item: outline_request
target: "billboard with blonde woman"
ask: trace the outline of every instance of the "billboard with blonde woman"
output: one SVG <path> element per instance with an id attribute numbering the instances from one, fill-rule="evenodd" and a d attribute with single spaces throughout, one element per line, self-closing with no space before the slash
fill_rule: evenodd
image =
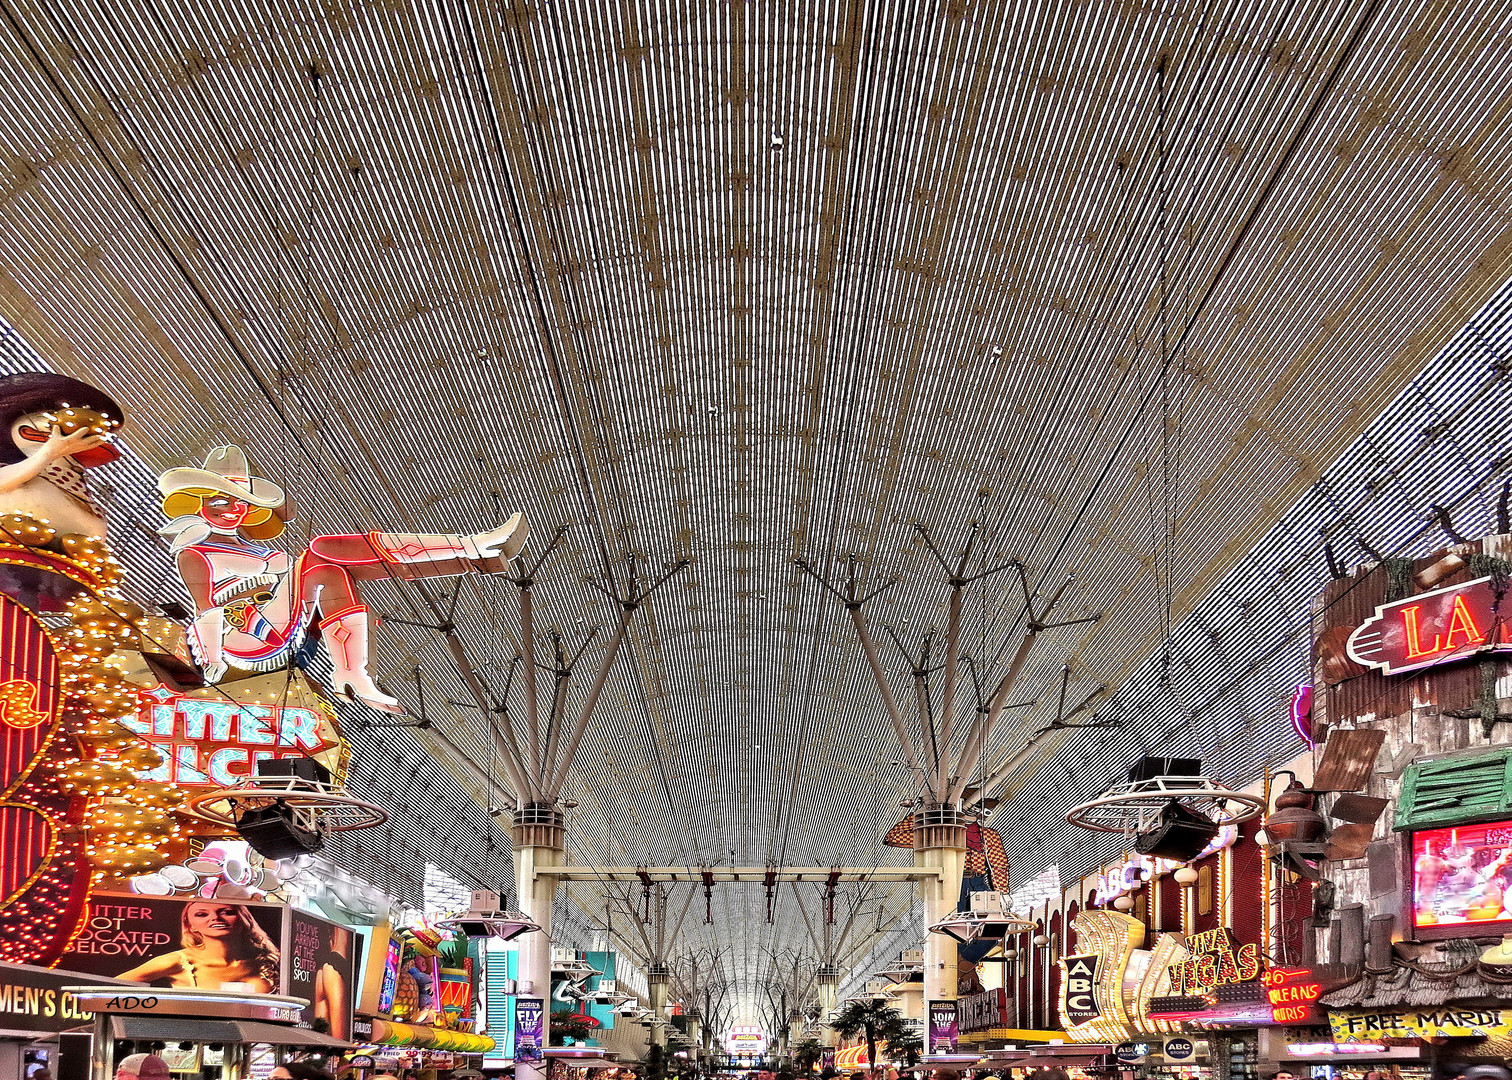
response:
<path id="1" fill-rule="evenodd" d="M 83 930 L 58 964 L 65 969 L 155 986 L 278 994 L 285 986 L 282 949 L 285 908 L 277 905 L 228 900 L 99 894 L 91 898 Z"/>
<path id="2" fill-rule="evenodd" d="M 90 900 L 83 931 L 58 965 L 66 970 L 155 986 L 287 995 L 308 1000 L 302 1024 L 346 1039 L 350 1035 L 354 988 L 361 950 L 361 938 L 353 929 L 277 904 L 195 897 L 177 898 L 126 894 L 98 894 Z"/>

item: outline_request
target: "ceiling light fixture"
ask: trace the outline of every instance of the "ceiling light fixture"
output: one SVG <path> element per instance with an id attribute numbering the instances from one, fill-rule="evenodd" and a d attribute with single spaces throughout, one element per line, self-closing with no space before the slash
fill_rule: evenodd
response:
<path id="1" fill-rule="evenodd" d="M 471 901 L 468 911 L 437 921 L 436 928 L 467 937 L 485 938 L 492 937 L 507 941 L 541 929 L 537 923 L 521 912 L 500 909 L 500 893 L 489 890 L 476 890 L 471 893 Z"/>

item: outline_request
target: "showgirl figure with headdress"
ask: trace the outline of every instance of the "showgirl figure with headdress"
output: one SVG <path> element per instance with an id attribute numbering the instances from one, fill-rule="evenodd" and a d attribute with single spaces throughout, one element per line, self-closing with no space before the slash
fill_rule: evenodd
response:
<path id="1" fill-rule="evenodd" d="M 169 524 L 159 531 L 170 540 L 180 573 L 196 607 L 189 640 L 208 684 L 221 681 L 230 666 L 263 672 L 284 666 L 303 643 L 310 621 L 317 620 L 333 665 L 332 688 L 380 711 L 400 712 L 399 702 L 375 685 L 367 670 L 369 616 L 357 586 L 357 578 L 449 576 L 473 570 L 498 572 L 523 549 L 529 527 L 518 513 L 496 529 L 471 535 L 386 533 L 317 536 L 296 557 L 262 543 L 283 534 L 287 513 L 285 492 L 276 484 L 254 475 L 242 448 L 225 445 L 209 452 L 202 468 L 174 468 L 161 475 L 158 483 Z"/>

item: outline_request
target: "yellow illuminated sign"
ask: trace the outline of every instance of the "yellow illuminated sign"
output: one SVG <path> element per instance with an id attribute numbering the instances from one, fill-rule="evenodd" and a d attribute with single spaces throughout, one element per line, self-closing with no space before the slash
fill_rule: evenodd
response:
<path id="1" fill-rule="evenodd" d="M 1512 1032 L 1512 1011 L 1498 1008 L 1458 1008 L 1447 1006 L 1438 1008 L 1399 1010 L 1330 1010 L 1329 1021 L 1335 1040 L 1339 1042 L 1375 1042 L 1382 1038 L 1424 1038 L 1505 1036 Z"/>
<path id="2" fill-rule="evenodd" d="M 1131 1020 L 1124 1002 L 1124 980 L 1130 957 L 1144 943 L 1145 927 L 1139 920 L 1116 911 L 1095 910 L 1082 912 L 1071 922 L 1078 946 L 1085 954 L 1062 957 L 1060 962 L 1063 970 L 1060 1008 L 1067 1039 L 1073 1042 L 1120 1042 L 1131 1032 Z M 1097 964 L 1085 963 L 1092 956 L 1097 956 Z M 1086 987 L 1082 983 L 1090 983 L 1090 1002 Z"/>

